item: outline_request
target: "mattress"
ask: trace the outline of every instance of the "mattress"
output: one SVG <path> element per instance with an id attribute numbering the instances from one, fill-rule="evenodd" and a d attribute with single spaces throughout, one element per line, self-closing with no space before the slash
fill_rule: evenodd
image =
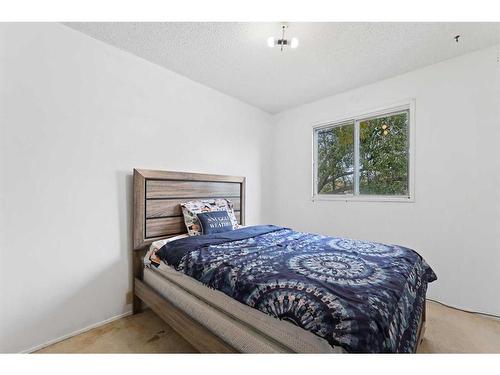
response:
<path id="1" fill-rule="evenodd" d="M 165 298 L 226 342 L 239 351 L 249 353 L 343 353 L 344 349 L 340 347 L 333 347 L 325 340 L 289 322 L 277 319 L 241 303 L 221 292 L 207 287 L 198 281 L 163 263 L 157 268 L 152 266 L 145 266 L 143 281 Z"/>

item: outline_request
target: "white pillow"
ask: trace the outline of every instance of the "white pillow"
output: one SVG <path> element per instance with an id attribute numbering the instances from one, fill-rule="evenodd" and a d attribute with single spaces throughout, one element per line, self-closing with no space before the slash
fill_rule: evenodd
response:
<path id="1" fill-rule="evenodd" d="M 176 236 L 161 240 L 156 241 L 152 243 L 144 258 L 144 265 L 147 266 L 152 265 L 150 264 L 155 263 L 159 264 L 160 260 L 159 258 L 155 256 L 156 251 L 157 251 L 166 244 L 170 242 L 174 241 L 178 239 L 189 237 L 190 236 L 187 233 L 179 235 Z M 153 257 L 152 259 L 150 258 Z"/>

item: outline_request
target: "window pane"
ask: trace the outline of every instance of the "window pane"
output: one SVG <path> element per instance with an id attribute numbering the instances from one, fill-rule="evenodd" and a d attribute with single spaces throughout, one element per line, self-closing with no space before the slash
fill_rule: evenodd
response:
<path id="1" fill-rule="evenodd" d="M 359 151 L 360 163 L 360 181 L 359 190 L 360 194 L 393 195 L 408 195 L 408 111 L 362 121 L 360 123 L 360 147 Z"/>
<path id="2" fill-rule="evenodd" d="M 320 194 L 353 194 L 354 152 L 354 123 L 338 126 L 332 128 L 319 130 L 317 133 L 317 158 L 318 162 L 317 173 L 317 192 Z"/>

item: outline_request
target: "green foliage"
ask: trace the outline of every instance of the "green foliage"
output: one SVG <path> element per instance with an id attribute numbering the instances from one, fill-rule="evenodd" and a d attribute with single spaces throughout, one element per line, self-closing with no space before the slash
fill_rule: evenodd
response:
<path id="1" fill-rule="evenodd" d="M 360 122 L 360 194 L 393 195 L 408 195 L 408 175 L 407 112 L 399 114 Z"/>
<path id="2" fill-rule="evenodd" d="M 408 141 L 407 137 L 408 125 L 408 116 L 407 111 L 393 115 L 366 120 L 360 123 L 359 156 L 359 171 L 360 175 L 359 188 L 360 194 L 393 195 L 408 195 Z M 319 131 L 317 139 L 318 151 L 318 192 L 322 194 L 353 194 L 354 154 L 354 122 Z"/>
<path id="3" fill-rule="evenodd" d="M 323 130 L 318 133 L 318 192 L 324 194 L 344 194 L 353 192 L 354 152 L 354 125 L 351 123 L 345 125 Z"/>

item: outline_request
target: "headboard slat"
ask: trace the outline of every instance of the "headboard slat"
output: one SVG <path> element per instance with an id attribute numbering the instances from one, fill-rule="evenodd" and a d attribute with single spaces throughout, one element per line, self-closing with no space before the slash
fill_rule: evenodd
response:
<path id="1" fill-rule="evenodd" d="M 180 199 L 153 199 L 155 200 L 147 199 L 146 202 L 146 218 L 148 219 L 160 217 L 164 217 L 181 216 L 182 212 L 180 204 L 187 201 L 189 199 L 184 198 Z M 235 211 L 239 211 L 241 206 L 240 203 L 240 198 L 228 197 L 224 197 L 232 202 Z M 210 197 L 201 197 L 195 199 L 199 200 L 210 199 Z"/>
<path id="2" fill-rule="evenodd" d="M 159 218 L 149 219 L 146 220 L 146 239 L 161 237 L 162 236 L 170 236 L 180 234 L 187 231 L 186 230 L 183 216 L 178 216 L 176 217 Z M 235 211 L 235 215 L 239 224 L 241 215 L 240 211 Z"/>
<path id="3" fill-rule="evenodd" d="M 173 198 L 187 198 L 216 197 L 240 197 L 240 187 L 238 183 L 222 182 L 190 181 L 185 181 L 153 180 L 148 180 L 146 184 L 146 199 Z"/>
<path id="4" fill-rule="evenodd" d="M 185 232 L 185 226 L 183 217 L 168 217 L 168 218 L 146 219 L 146 238 L 153 238 L 166 235 L 174 235 L 180 233 Z"/>

